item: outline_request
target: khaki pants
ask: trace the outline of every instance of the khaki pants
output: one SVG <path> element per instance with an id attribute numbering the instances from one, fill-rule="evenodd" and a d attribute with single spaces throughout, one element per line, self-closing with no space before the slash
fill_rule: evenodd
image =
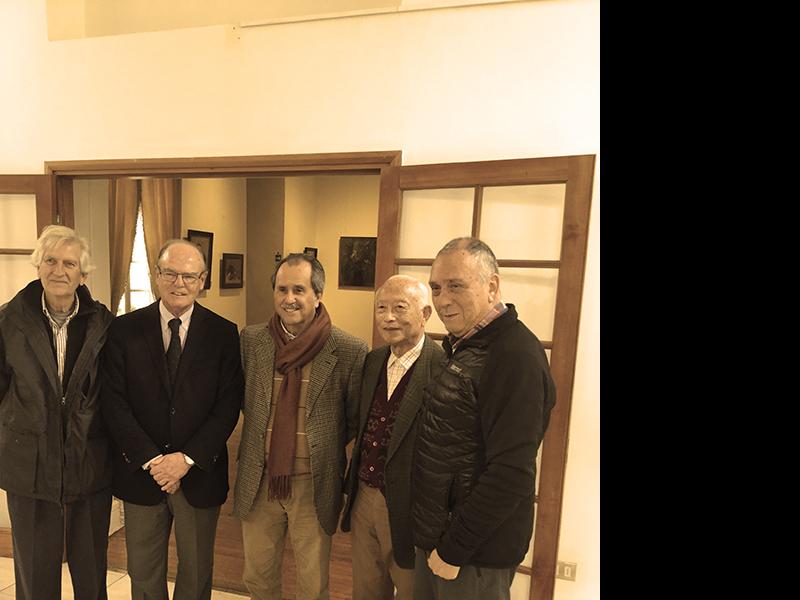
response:
<path id="1" fill-rule="evenodd" d="M 281 600 L 281 571 L 283 552 L 287 529 L 290 535 L 297 571 L 296 600 L 329 600 L 328 584 L 331 537 L 324 532 L 319 523 L 314 505 L 312 474 L 293 477 L 291 497 L 287 500 L 269 501 L 266 473 L 249 514 L 242 522 L 244 565 L 243 579 L 253 600 Z"/>
<path id="2" fill-rule="evenodd" d="M 388 510 L 385 498 L 380 490 L 360 482 L 352 513 L 353 600 L 412 600 L 414 585 L 414 569 L 402 569 L 395 563 L 391 538 Z M 393 595 L 396 586 L 398 595 Z"/>

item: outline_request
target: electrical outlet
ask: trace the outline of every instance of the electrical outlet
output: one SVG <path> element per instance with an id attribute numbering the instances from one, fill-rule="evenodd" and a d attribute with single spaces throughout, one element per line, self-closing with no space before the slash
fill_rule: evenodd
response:
<path id="1" fill-rule="evenodd" d="M 575 581 L 576 575 L 577 564 L 568 562 L 558 561 L 557 564 L 557 569 L 556 576 L 557 578 L 571 581 Z"/>

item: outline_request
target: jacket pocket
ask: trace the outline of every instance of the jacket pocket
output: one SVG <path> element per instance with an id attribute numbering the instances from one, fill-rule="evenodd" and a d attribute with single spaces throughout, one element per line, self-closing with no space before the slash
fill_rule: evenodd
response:
<path id="1" fill-rule="evenodd" d="M 22 493 L 36 493 L 35 487 L 38 458 L 38 435 L 23 433 L 5 427 L 0 430 L 0 470 L 4 487 Z"/>

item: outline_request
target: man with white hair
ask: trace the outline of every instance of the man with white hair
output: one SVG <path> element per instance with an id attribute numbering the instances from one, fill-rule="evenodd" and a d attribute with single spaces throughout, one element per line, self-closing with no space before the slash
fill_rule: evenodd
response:
<path id="1" fill-rule="evenodd" d="M 113 493 L 124 502 L 127 561 L 132 600 L 167 600 L 168 541 L 174 523 L 178 562 L 173 600 L 209 600 L 212 592 L 214 547 L 219 512 L 229 493 L 227 440 L 236 426 L 241 405 L 243 384 L 237 325 L 196 302 L 208 273 L 203 254 L 195 244 L 175 238 L 164 243 L 156 259 L 158 301 L 115 319 L 110 328 L 103 360 L 103 414 L 112 436 Z"/>
<path id="2" fill-rule="evenodd" d="M 99 412 L 99 357 L 113 316 L 103 304 L 93 300 L 84 282 L 91 267 L 88 243 L 68 227 L 52 225 L 44 229 L 30 258 L 39 276 L 0 309 L 0 487 L 6 490 L 12 531 L 17 599 L 34 600 L 61 598 L 61 561 L 65 543 L 75 600 L 106 599 L 107 546 L 111 501 L 111 466 L 108 436 Z"/>
<path id="3" fill-rule="evenodd" d="M 432 312 L 427 285 L 412 277 L 396 274 L 385 281 L 376 293 L 374 318 L 379 334 L 388 345 L 375 349 L 367 355 L 361 386 L 359 427 L 347 478 L 347 500 L 342 521 L 342 531 L 349 531 L 352 525 L 353 600 L 412 600 L 414 585 L 414 548 L 411 533 L 411 466 L 423 388 L 443 356 L 443 351 L 423 330 Z"/>

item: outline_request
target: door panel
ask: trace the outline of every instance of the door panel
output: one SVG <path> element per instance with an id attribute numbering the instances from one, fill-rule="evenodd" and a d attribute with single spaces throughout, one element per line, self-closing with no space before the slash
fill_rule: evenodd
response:
<path id="1" fill-rule="evenodd" d="M 52 180 L 52 175 L 0 175 L 0 195 L 35 195 L 36 209 L 37 238 L 46 225 L 56 223 L 56 213 L 53 201 Z"/>
<path id="2" fill-rule="evenodd" d="M 30 257 L 39 234 L 44 227 L 52 221 L 51 177 L 47 175 L 0 175 L 0 305 L 6 303 L 21 289 L 37 276 L 30 262 Z M 5 491 L 0 490 L 0 550 L 10 549 L 10 521 L 7 510 Z"/>
<path id="3" fill-rule="evenodd" d="M 51 188 L 51 177 L 47 175 L 0 175 L 0 304 L 6 302 L 36 276 L 30 264 L 29 257 L 33 250 L 39 234 L 46 225 L 52 222 L 53 210 Z"/>
<path id="4" fill-rule="evenodd" d="M 560 256 L 565 193 L 566 189 L 564 184 L 538 184 L 526 186 L 492 186 L 483 188 L 480 230 L 480 238 L 490 246 L 497 256 L 512 259 L 529 259 L 533 257 L 542 260 L 558 260 Z M 535 235 L 531 235 L 531 223 L 535 223 Z"/>
<path id="5" fill-rule="evenodd" d="M 531 551 L 518 569 L 514 589 L 525 586 L 529 599 L 551 600 L 553 596 L 576 351 L 587 246 L 589 214 L 595 155 L 560 157 L 393 167 L 383 174 L 380 212 L 400 216 L 393 224 L 387 217 L 383 228 L 379 227 L 378 254 L 382 258 L 376 276 L 376 288 L 394 273 L 404 273 L 427 281 L 434 255 L 451 238 L 470 235 L 483 239 L 495 251 L 500 269 L 502 299 L 517 305 L 521 320 L 544 342 L 558 391 L 557 402 L 539 456 L 536 520 Z M 446 331 L 434 312 L 425 329 L 435 338 L 442 339 Z"/>

